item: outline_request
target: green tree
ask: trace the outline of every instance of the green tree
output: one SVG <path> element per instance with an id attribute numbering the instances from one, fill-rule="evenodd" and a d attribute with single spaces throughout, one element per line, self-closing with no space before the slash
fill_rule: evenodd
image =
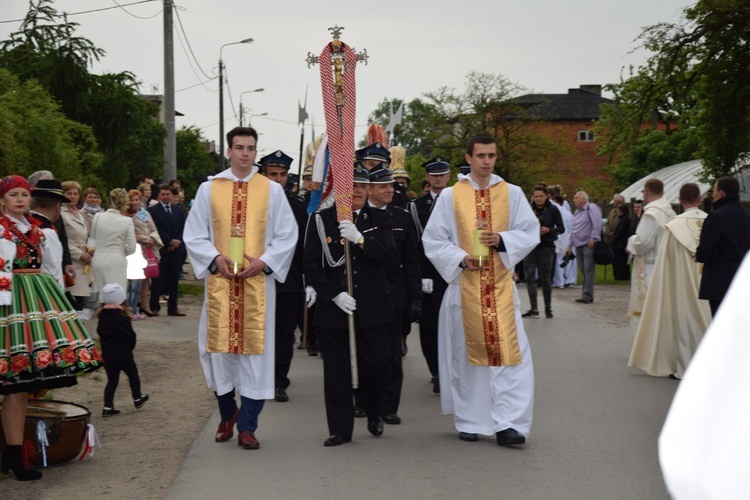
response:
<path id="1" fill-rule="evenodd" d="M 182 186 L 186 192 L 186 200 L 188 201 L 193 198 L 199 185 L 206 180 L 207 176 L 217 173 L 220 169 L 218 161 L 218 155 L 208 155 L 206 141 L 198 128 L 192 126 L 188 127 L 183 126 L 176 133 L 177 169 Z"/>
<path id="2" fill-rule="evenodd" d="M 654 53 L 638 70 L 630 68 L 629 75 L 618 84 L 607 87 L 615 94 L 614 105 L 604 107 L 597 131 L 603 142 L 599 152 L 610 157 L 613 175 L 618 179 L 631 179 L 637 172 L 648 173 L 673 163 L 697 157 L 703 159 L 705 179 L 710 179 L 733 172 L 738 164 L 746 162 L 745 155 L 750 149 L 750 57 L 750 4 L 741 0 L 701 0 L 683 11 L 683 19 L 676 23 L 661 23 L 644 29 L 640 37 L 644 48 Z"/>
<path id="3" fill-rule="evenodd" d="M 153 175 L 163 167 L 163 142 L 167 132 L 158 122 L 158 107 L 138 97 L 136 78 L 130 73 L 95 75 L 89 72 L 90 66 L 104 55 L 104 51 L 85 38 L 76 35 L 78 24 L 67 20 L 67 14 L 59 14 L 52 6 L 51 0 L 31 0 L 29 10 L 19 30 L 0 43 L 0 68 L 5 67 L 18 76 L 21 81 L 36 80 L 57 100 L 66 117 L 91 127 L 96 138 L 96 143 L 105 160 L 92 173 L 105 181 L 108 187 L 132 185 L 136 175 L 141 172 Z"/>
<path id="4" fill-rule="evenodd" d="M 77 179 L 85 182 L 88 178 L 84 173 L 96 168 L 102 163 L 101 154 L 97 152 L 96 141 L 90 128 L 66 118 L 48 92 L 36 80 L 28 80 L 21 83 L 18 78 L 7 70 L 0 68 L 0 131 L 0 175 L 17 174 L 27 176 L 33 172 L 42 168 L 51 169 L 60 179 Z"/>

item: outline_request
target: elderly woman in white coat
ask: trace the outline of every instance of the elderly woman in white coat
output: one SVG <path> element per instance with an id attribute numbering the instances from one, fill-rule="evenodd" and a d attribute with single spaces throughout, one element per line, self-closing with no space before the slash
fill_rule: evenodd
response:
<path id="1" fill-rule="evenodd" d="M 100 303 L 102 298 L 101 291 L 105 284 L 116 283 L 127 290 L 127 256 L 135 252 L 136 248 L 135 232 L 132 219 L 124 215 L 128 207 L 128 196 L 126 191 L 120 187 L 110 192 L 110 209 L 96 215 L 93 220 L 91 230 L 91 238 L 94 244 L 95 252 L 92 263 L 97 289 L 100 293 Z"/>
<path id="2" fill-rule="evenodd" d="M 61 215 L 68 238 L 68 246 L 75 271 L 75 284 L 66 287 L 66 291 L 70 293 L 76 301 L 75 305 L 77 310 L 82 310 L 85 300 L 90 294 L 90 284 L 93 280 L 93 272 L 90 267 L 93 250 L 87 247 L 88 229 L 84 215 L 78 206 L 81 196 L 81 185 L 75 181 L 67 181 L 62 183 L 62 189 L 65 195 L 72 202 L 62 205 Z"/>

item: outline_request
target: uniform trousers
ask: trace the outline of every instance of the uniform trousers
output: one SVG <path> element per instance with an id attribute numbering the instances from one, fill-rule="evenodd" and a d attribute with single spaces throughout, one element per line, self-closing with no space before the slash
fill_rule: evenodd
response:
<path id="1" fill-rule="evenodd" d="M 329 434 L 352 438 L 354 424 L 353 401 L 353 393 L 350 360 L 349 333 L 347 329 L 340 329 L 323 327 L 319 329 L 321 346 L 324 353 L 323 361 L 324 367 L 324 396 Z M 366 329 L 361 328 L 356 330 L 356 339 L 359 385 L 358 396 L 368 419 L 374 420 L 380 417 L 382 392 L 389 352 L 388 336 L 390 331 L 395 330 L 395 324 L 394 323 Z"/>
<path id="2" fill-rule="evenodd" d="M 288 377 L 293 355 L 295 338 L 294 334 L 296 327 L 297 311 L 303 298 L 302 292 L 285 292 L 276 294 L 275 330 L 275 387 L 285 389 L 290 385 L 290 381 Z"/>
<path id="3" fill-rule="evenodd" d="M 422 300 L 422 314 L 419 322 L 420 328 L 420 340 L 422 351 L 428 366 L 429 371 L 433 377 L 439 377 L 438 364 L 438 320 L 440 308 L 445 291 L 440 289 L 434 289 L 432 293 L 424 293 Z"/>
<path id="4" fill-rule="evenodd" d="M 137 367 L 133 358 L 122 360 L 106 360 L 104 366 L 107 376 L 107 383 L 104 394 L 104 406 L 110 408 L 114 408 L 114 397 L 119 381 L 119 376 L 121 371 L 125 373 L 128 377 L 131 390 L 131 395 L 134 400 L 140 398 L 141 394 L 141 385 Z"/>
<path id="5" fill-rule="evenodd" d="M 404 324 L 404 318 L 408 316 L 405 309 L 394 311 L 396 317 L 396 321 L 393 328 L 388 333 L 388 353 L 386 369 L 386 376 L 383 387 L 383 392 L 381 404 L 381 415 L 385 416 L 398 413 L 403 382 L 402 353 L 402 330 L 397 327 Z"/>

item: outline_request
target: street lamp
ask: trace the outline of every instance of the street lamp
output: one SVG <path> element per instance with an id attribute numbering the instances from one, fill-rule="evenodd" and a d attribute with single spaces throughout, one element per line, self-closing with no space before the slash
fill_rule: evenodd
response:
<path id="1" fill-rule="evenodd" d="M 243 126 L 243 115 L 244 109 L 242 103 L 242 96 L 246 94 L 251 93 L 263 92 L 264 90 L 263 88 L 259 88 L 257 89 L 243 92 L 240 94 L 239 103 L 239 122 L 240 126 Z"/>
<path id="2" fill-rule="evenodd" d="M 249 114 L 250 117 L 266 116 L 269 114 L 266 112 L 258 114 Z M 248 126 L 251 126 L 250 120 L 248 120 Z"/>
<path id="3" fill-rule="evenodd" d="M 225 44 L 220 47 L 219 68 L 219 91 L 220 123 L 219 121 L 220 129 L 220 166 L 223 170 L 225 162 L 224 141 L 224 123 L 223 100 L 223 65 L 222 52 L 224 47 L 237 44 L 246 44 L 253 43 L 254 39 L 250 38 Z"/>

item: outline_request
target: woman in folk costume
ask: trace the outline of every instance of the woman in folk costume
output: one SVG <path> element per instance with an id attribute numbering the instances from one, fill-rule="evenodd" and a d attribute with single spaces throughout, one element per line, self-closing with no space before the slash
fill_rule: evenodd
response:
<path id="1" fill-rule="evenodd" d="M 56 280 L 50 275 L 41 273 L 42 261 L 47 250 L 46 241 L 37 220 L 27 214 L 31 198 L 31 187 L 24 177 L 12 175 L 0 180 L 0 203 L 2 210 L 0 217 L 0 395 L 4 396 L 1 413 L 4 435 L 7 446 L 3 453 L 0 468 L 4 472 L 12 470 L 18 480 L 25 481 L 41 478 L 41 472 L 31 469 L 29 462 L 34 446 L 28 441 L 24 442 L 23 433 L 29 392 L 76 385 L 76 372 L 97 370 L 102 364 L 101 357 Z"/>

